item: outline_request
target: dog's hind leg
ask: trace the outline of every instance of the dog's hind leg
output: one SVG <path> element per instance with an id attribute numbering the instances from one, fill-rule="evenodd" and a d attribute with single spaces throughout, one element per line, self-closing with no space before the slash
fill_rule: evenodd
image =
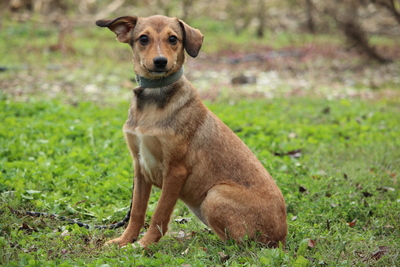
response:
<path id="1" fill-rule="evenodd" d="M 251 190 L 242 186 L 223 184 L 215 186 L 209 190 L 207 195 L 201 206 L 201 212 L 208 225 L 222 240 L 233 239 L 240 243 L 247 238 L 263 243 L 270 247 L 274 247 L 278 246 L 279 242 L 284 243 L 287 232 L 286 219 L 286 213 L 282 198 L 282 205 L 276 205 L 277 202 L 280 203 L 279 199 L 270 200 L 271 197 L 281 197 L 279 193 L 275 196 L 272 194 L 260 195 Z"/>

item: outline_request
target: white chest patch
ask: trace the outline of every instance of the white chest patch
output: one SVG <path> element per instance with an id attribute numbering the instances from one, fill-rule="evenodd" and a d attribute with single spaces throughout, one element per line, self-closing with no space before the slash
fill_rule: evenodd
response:
<path id="1" fill-rule="evenodd" d="M 144 141 L 144 136 L 139 134 L 138 136 L 137 134 L 138 139 L 139 151 L 139 156 L 140 164 L 144 169 L 145 171 L 150 177 L 153 181 L 154 178 L 152 174 L 154 170 L 158 165 L 158 163 L 156 159 L 149 149 L 147 147 Z"/>
<path id="2" fill-rule="evenodd" d="M 124 126 L 124 131 L 126 134 L 135 136 L 134 142 L 131 143 L 136 147 L 132 149 L 138 153 L 135 158 L 138 162 L 140 166 L 141 171 L 147 181 L 158 187 L 162 187 L 163 181 L 163 173 L 162 150 L 162 146 L 158 138 L 154 136 L 143 134 L 138 126 L 133 131 L 128 127 Z"/>

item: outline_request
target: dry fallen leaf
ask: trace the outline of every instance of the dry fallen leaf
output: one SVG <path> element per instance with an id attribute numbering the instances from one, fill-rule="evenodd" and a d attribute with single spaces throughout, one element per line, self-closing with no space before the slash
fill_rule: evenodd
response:
<path id="1" fill-rule="evenodd" d="M 188 254 L 189 250 L 189 247 L 185 249 L 185 250 L 180 254 L 184 256 Z"/>
<path id="2" fill-rule="evenodd" d="M 297 149 L 284 153 L 278 152 L 274 152 L 274 155 L 277 156 L 288 156 L 292 158 L 298 158 L 302 156 L 302 149 Z"/>
<path id="3" fill-rule="evenodd" d="M 354 251 L 354 255 L 355 254 L 360 258 L 364 258 L 365 257 L 363 253 L 359 251 L 355 250 L 357 251 Z"/>
<path id="4" fill-rule="evenodd" d="M 316 241 L 311 239 L 309 239 L 308 242 L 308 247 L 314 248 L 316 245 Z"/>
<path id="5" fill-rule="evenodd" d="M 354 227 L 356 224 L 356 220 L 358 219 L 355 219 L 351 222 L 347 222 L 347 225 L 350 227 Z"/>
<path id="6" fill-rule="evenodd" d="M 19 229 L 19 230 L 23 230 L 27 232 L 28 233 L 37 232 L 39 231 L 35 228 L 30 227 L 28 224 L 24 223 L 22 223 L 22 224 Z"/>
<path id="7" fill-rule="evenodd" d="M 68 230 L 66 230 L 62 232 L 61 235 L 62 237 L 69 236 L 70 235 Z"/>
<path id="8" fill-rule="evenodd" d="M 390 251 L 390 247 L 384 246 L 379 246 L 379 247 L 378 251 L 374 252 L 371 256 L 372 259 L 378 260 L 384 255 L 388 252 Z"/>
<path id="9" fill-rule="evenodd" d="M 393 178 L 397 177 L 396 176 L 396 174 L 388 171 L 385 171 L 387 174 Z"/>
<path id="10" fill-rule="evenodd" d="M 31 227 L 25 223 L 22 223 L 21 228 L 20 226 L 20 230 L 27 229 L 31 229 Z"/>
<path id="11" fill-rule="evenodd" d="M 230 256 L 225 254 L 222 252 L 218 252 L 219 255 L 222 262 L 223 262 L 227 261 L 230 257 Z"/>
<path id="12" fill-rule="evenodd" d="M 396 191 L 395 190 L 394 188 L 390 187 L 382 186 L 384 187 L 381 187 L 377 188 L 378 191 L 387 192 L 391 191 L 392 192 Z"/>
<path id="13" fill-rule="evenodd" d="M 181 230 L 177 233 L 179 234 L 175 237 L 179 240 L 181 240 L 185 239 L 186 235 L 187 234 L 183 231 Z"/>

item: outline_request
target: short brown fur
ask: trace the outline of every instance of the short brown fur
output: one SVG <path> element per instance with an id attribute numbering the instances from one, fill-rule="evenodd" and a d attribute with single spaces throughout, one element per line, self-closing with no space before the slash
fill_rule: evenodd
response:
<path id="1" fill-rule="evenodd" d="M 152 185 L 162 189 L 160 198 L 151 220 L 150 226 L 146 233 L 138 242 L 143 248 L 158 241 L 167 231 L 170 218 L 177 200 L 181 199 L 191 210 L 223 240 L 232 239 L 240 242 L 246 237 L 260 242 L 270 247 L 277 247 L 280 241 L 284 245 L 287 233 L 285 202 L 281 193 L 273 179 L 250 150 L 228 127 L 203 105 L 195 88 L 183 75 L 174 83 L 158 88 L 147 88 L 139 87 L 135 89 L 127 120 L 123 128 L 128 146 L 134 161 L 134 190 L 129 224 L 121 236 L 106 243 L 110 244 L 115 243 L 124 246 L 137 240 L 139 233 L 145 222 L 145 215 Z M 179 71 L 185 60 L 185 49 L 191 57 L 196 57 L 202 45 L 203 37 L 200 31 L 189 26 L 176 18 L 157 16 L 142 18 L 127 16 L 111 20 L 102 20 L 95 22 L 98 26 L 107 27 L 117 34 L 117 40 L 130 44 L 133 51 L 134 70 L 136 74 L 147 79 L 161 79 Z M 156 66 L 154 61 L 158 56 L 168 60 L 164 67 Z M 171 42 L 170 36 L 177 37 L 177 43 Z M 144 35 L 149 39 L 142 39 Z"/>

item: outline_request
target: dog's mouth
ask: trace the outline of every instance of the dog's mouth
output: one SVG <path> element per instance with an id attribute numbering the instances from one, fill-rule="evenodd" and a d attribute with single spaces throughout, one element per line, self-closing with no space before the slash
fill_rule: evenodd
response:
<path id="1" fill-rule="evenodd" d="M 170 75 L 173 70 L 175 65 L 171 67 L 173 68 L 153 68 L 155 69 L 146 68 L 150 75 L 156 78 L 159 78 Z"/>
<path id="2" fill-rule="evenodd" d="M 165 75 L 168 71 L 161 71 L 157 70 L 155 71 L 149 71 L 153 76 L 160 77 Z"/>
<path id="3" fill-rule="evenodd" d="M 157 78 L 165 76 L 165 75 L 170 71 L 165 68 L 149 68 L 145 66 L 143 66 L 149 74 L 149 76 L 152 76 Z"/>
<path id="4" fill-rule="evenodd" d="M 176 71 L 176 64 L 174 64 L 171 66 L 170 67 L 168 66 L 161 68 L 159 68 L 155 66 L 147 66 L 144 64 L 142 64 L 142 73 L 141 75 L 149 79 L 157 79 L 169 76 L 171 74 Z M 143 71 L 144 69 L 145 71 L 144 73 Z"/>

